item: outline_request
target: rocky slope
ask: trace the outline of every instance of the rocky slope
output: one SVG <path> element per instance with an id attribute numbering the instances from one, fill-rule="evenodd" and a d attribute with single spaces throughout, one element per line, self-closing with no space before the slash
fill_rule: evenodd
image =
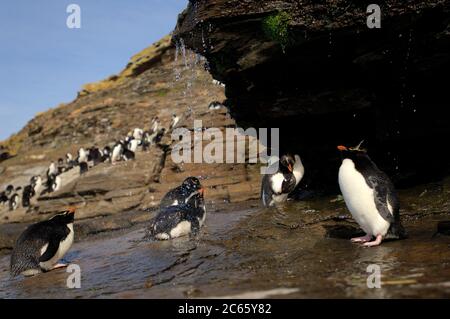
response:
<path id="1" fill-rule="evenodd" d="M 177 48 L 171 44 L 169 36 L 133 57 L 122 72 L 103 81 L 86 85 L 79 93 L 77 99 L 66 105 L 62 105 L 36 116 L 18 133 L 1 144 L 14 156 L 0 163 L 0 188 L 11 183 L 17 186 L 27 184 L 31 176 L 38 174 L 44 175 L 50 161 L 63 157 L 68 152 L 75 154 L 79 147 L 97 146 L 102 147 L 124 136 L 134 127 L 149 128 L 152 117 L 159 116 L 162 126 L 168 128 L 173 112 L 182 117 L 179 125 L 192 130 L 194 118 L 203 121 L 204 128 L 215 127 L 222 129 L 236 126 L 225 108 L 209 111 L 208 106 L 211 101 L 224 101 L 223 87 L 212 83 L 212 78 L 204 67 L 204 61 L 190 51 L 184 52 L 184 48 Z M 259 177 L 256 167 L 239 164 L 188 164 L 180 165 L 173 163 L 170 155 L 172 145 L 171 138 L 167 135 L 159 147 L 153 146 L 149 152 L 138 152 L 134 162 L 121 162 L 114 166 L 108 163 L 100 164 L 81 177 L 76 169 L 63 174 L 63 188 L 57 192 L 33 200 L 31 211 L 21 208 L 11 213 L 6 207 L 0 209 L 0 223 L 5 224 L 0 232 L 0 249 L 11 247 L 14 238 L 11 234 L 11 223 L 22 222 L 28 223 L 43 219 L 68 205 L 78 206 L 77 218 L 85 232 L 91 233 L 118 228 L 150 219 L 147 211 L 156 207 L 161 197 L 171 188 L 180 184 L 185 177 L 192 175 L 201 176 L 206 189 L 208 204 L 212 209 L 219 209 L 223 204 L 257 198 L 259 187 Z M 128 211 L 138 212 L 124 218 L 119 217 Z M 24 229 L 21 225 L 12 229 Z"/>
<path id="2" fill-rule="evenodd" d="M 335 147 L 338 143 L 356 144 L 365 138 L 373 159 L 394 178 L 398 185 L 409 185 L 428 179 L 440 178 L 448 172 L 450 158 L 441 151 L 442 145 L 446 144 L 450 125 L 445 109 L 448 103 L 446 79 L 450 64 L 450 2 L 442 0 L 414 0 L 408 1 L 390 0 L 381 2 L 381 29 L 369 29 L 366 24 L 367 6 L 373 2 L 342 0 L 321 1 L 273 0 L 260 1 L 250 0 L 193 0 L 179 18 L 173 39 L 207 57 L 213 77 L 226 84 L 226 96 L 233 116 L 240 126 L 260 126 L 281 127 L 282 148 L 302 154 L 315 179 L 309 181 L 317 186 L 336 185 L 334 181 L 337 162 Z"/>

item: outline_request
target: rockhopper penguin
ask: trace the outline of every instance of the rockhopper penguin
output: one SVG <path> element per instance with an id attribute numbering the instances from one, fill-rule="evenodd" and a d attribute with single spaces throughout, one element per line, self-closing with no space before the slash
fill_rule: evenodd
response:
<path id="1" fill-rule="evenodd" d="M 277 159 L 270 165 L 278 165 L 278 171 L 273 174 L 265 174 L 262 180 L 261 193 L 261 200 L 263 205 L 267 207 L 282 203 L 286 201 L 288 196 L 295 188 L 303 177 L 304 173 L 304 167 L 300 158 L 299 155 L 292 156 L 288 154 L 287 155 L 283 155 L 279 161 Z"/>
<path id="2" fill-rule="evenodd" d="M 22 274 L 26 276 L 31 276 L 44 271 L 44 272 L 67 266 L 67 265 L 57 263 L 68 251 L 73 243 L 74 237 L 73 225 L 74 221 L 75 208 L 69 208 L 69 209 L 55 216 L 48 220 L 31 225 L 22 233 L 17 241 L 12 253 L 11 258 L 10 271 L 12 276 L 16 276 Z"/>
<path id="3" fill-rule="evenodd" d="M 159 240 L 167 240 L 192 234 L 194 236 L 198 234 L 205 221 L 206 215 L 206 209 L 204 204 L 203 189 L 200 189 L 193 194 L 192 197 L 188 204 L 183 204 L 167 207 L 161 210 L 155 218 L 151 221 L 148 233 L 146 237 L 149 238 Z"/>
<path id="4" fill-rule="evenodd" d="M 342 156 L 342 163 L 339 169 L 338 179 L 340 188 L 346 204 L 353 217 L 367 235 L 365 236 L 352 239 L 352 242 L 362 243 L 367 247 L 379 245 L 383 239 L 400 239 L 406 237 L 406 233 L 400 222 L 399 207 L 400 209 L 399 201 L 393 184 L 387 175 L 379 169 L 367 154 L 366 150 L 361 148 L 362 141 L 358 146 L 349 148 L 344 146 L 337 146 Z M 374 236 L 375 240 L 371 241 Z"/>

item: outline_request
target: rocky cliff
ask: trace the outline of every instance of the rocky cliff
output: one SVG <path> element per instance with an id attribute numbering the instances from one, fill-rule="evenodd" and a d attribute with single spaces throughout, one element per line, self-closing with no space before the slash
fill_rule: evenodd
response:
<path id="1" fill-rule="evenodd" d="M 211 101 L 224 101 L 224 87 L 215 83 L 204 67 L 204 60 L 183 47 L 176 48 L 170 41 L 170 37 L 166 37 L 133 57 L 123 71 L 103 81 L 85 85 L 73 102 L 51 109 L 36 116 L 21 131 L 2 143 L 2 153 L 15 155 L 0 162 L 0 186 L 2 190 L 6 184 L 25 186 L 32 175 L 40 174 L 44 176 L 49 163 L 64 157 L 67 152 L 76 154 L 78 148 L 94 146 L 102 147 L 126 136 L 129 131 L 136 127 L 149 129 L 152 117 L 158 116 L 162 126 L 168 129 L 173 112 L 180 116 L 180 125 L 192 131 L 194 119 L 202 120 L 204 128 L 215 127 L 222 129 L 235 126 L 225 107 L 214 111 L 208 108 Z M 68 205 L 77 205 L 78 235 L 114 229 L 149 220 L 149 214 L 159 203 L 160 198 L 170 189 L 180 184 L 185 177 L 193 175 L 200 176 L 206 189 L 206 199 L 211 210 L 220 209 L 221 205 L 257 198 L 259 189 L 259 178 L 257 168 L 243 164 L 188 164 L 180 165 L 173 163 L 170 154 L 173 145 L 170 136 L 166 135 L 159 146 L 152 146 L 149 152 L 138 152 L 136 160 L 131 162 L 119 162 L 116 166 L 106 163 L 93 167 L 84 176 L 79 176 L 79 169 L 74 169 L 62 175 L 63 185 L 61 190 L 33 199 L 31 210 L 20 209 L 10 212 L 6 206 L 0 208 L 0 248 L 10 248 L 15 238 L 15 230 L 22 230 L 23 226 L 11 227 L 12 223 L 22 222 L 27 223 L 44 219 Z"/>
<path id="2" fill-rule="evenodd" d="M 366 24 L 368 1 L 331 0 L 327 1 L 268 0 L 264 1 L 246 0 L 193 0 L 179 17 L 174 38 L 207 58 L 213 77 L 225 83 L 227 102 L 233 116 L 240 126 L 265 126 L 281 128 L 282 149 L 301 153 L 309 170 L 304 181 L 321 188 L 334 184 L 338 160 L 334 147 L 338 144 L 355 144 L 364 139 L 372 156 L 380 166 L 392 176 L 399 186 L 440 177 L 448 173 L 449 156 L 442 153 L 442 145 L 446 144 L 450 125 L 445 111 L 448 105 L 447 91 L 450 56 L 449 1 L 414 0 L 408 1 L 390 0 L 381 2 L 381 29 L 369 28 Z"/>

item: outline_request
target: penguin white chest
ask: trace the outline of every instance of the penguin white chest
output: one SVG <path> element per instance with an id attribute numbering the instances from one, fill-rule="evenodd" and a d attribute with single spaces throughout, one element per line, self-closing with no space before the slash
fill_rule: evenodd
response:
<path id="1" fill-rule="evenodd" d="M 116 161 L 120 158 L 121 152 L 122 151 L 121 146 L 116 146 L 113 150 L 112 156 L 112 160 L 115 161 Z"/>
<path id="2" fill-rule="evenodd" d="M 173 238 L 181 237 L 186 235 L 190 234 L 191 230 L 191 223 L 188 221 L 182 221 L 175 227 L 170 231 L 170 236 Z"/>
<path id="3" fill-rule="evenodd" d="M 367 184 L 363 175 L 357 171 L 352 160 L 348 159 L 344 159 L 341 166 L 340 166 L 338 179 L 340 188 L 346 204 L 354 219 L 367 234 L 375 236 L 379 234 L 383 236 L 387 233 L 390 225 L 379 213 L 376 207 L 374 199 L 374 191 Z"/>

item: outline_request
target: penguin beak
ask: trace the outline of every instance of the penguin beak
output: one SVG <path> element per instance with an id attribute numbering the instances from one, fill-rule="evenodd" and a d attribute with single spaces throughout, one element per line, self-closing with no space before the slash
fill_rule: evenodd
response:
<path id="1" fill-rule="evenodd" d="M 70 207 L 66 210 L 69 212 L 73 214 L 75 214 L 76 210 L 76 207 Z"/>
<path id="2" fill-rule="evenodd" d="M 291 164 L 288 164 L 288 168 L 291 173 L 293 170 L 293 168 Z"/>
<path id="3" fill-rule="evenodd" d="M 344 151 L 348 150 L 348 148 L 342 145 L 338 145 L 340 146 L 337 146 L 337 149 L 340 151 Z"/>
<path id="4" fill-rule="evenodd" d="M 199 195 L 200 193 L 203 197 L 204 193 L 204 190 L 205 192 L 204 188 L 201 188 L 199 191 Z"/>

